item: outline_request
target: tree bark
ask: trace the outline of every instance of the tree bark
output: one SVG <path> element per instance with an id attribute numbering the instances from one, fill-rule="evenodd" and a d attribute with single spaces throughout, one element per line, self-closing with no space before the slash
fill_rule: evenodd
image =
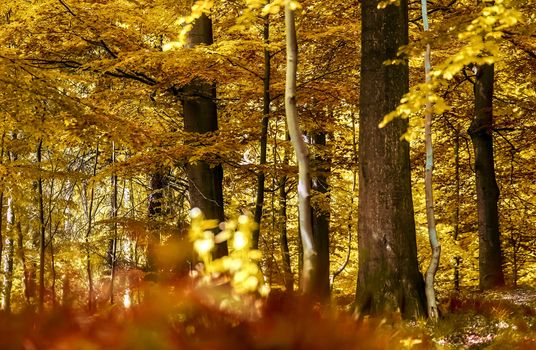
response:
<path id="1" fill-rule="evenodd" d="M 494 165 L 493 142 L 493 108 L 492 104 L 494 77 L 494 65 L 486 65 L 476 66 L 476 76 L 474 88 L 475 104 L 474 117 L 468 131 L 472 141 L 475 155 L 475 163 L 478 221 L 479 243 L 479 286 L 482 291 L 502 286 L 505 282 L 503 273 L 498 210 L 499 189 L 496 182 Z"/>
<path id="2" fill-rule="evenodd" d="M 85 235 L 86 253 L 86 270 L 88 281 L 88 309 L 91 313 L 95 308 L 95 295 L 93 281 L 91 261 L 90 237 L 93 229 L 93 210 L 95 197 L 94 184 L 91 187 L 89 198 L 89 203 L 87 206 L 87 211 L 88 225 L 87 230 Z M 99 152 L 99 146 L 97 145 L 95 153 L 95 158 L 93 166 L 92 175 L 94 177 L 96 176 L 98 164 Z M 87 189 L 87 185 L 88 184 L 84 183 L 84 191 L 88 190 Z"/>
<path id="3" fill-rule="evenodd" d="M 288 242 L 287 219 L 287 188 L 286 190 L 287 177 L 283 176 L 279 183 L 279 199 L 280 203 L 278 220 L 279 219 L 280 242 L 280 246 L 282 257 L 283 273 L 285 289 L 288 292 L 292 292 L 294 287 L 294 281 L 291 266 L 290 252 Z"/>
<path id="4" fill-rule="evenodd" d="M 44 208 L 43 180 L 41 174 L 39 174 L 38 181 L 38 191 L 39 213 L 39 282 L 39 312 L 43 311 L 44 307 L 45 281 L 44 277 L 45 271 L 46 228 Z M 41 171 L 42 153 L 42 146 L 43 142 L 41 138 L 38 143 L 37 152 L 38 171 Z"/>
<path id="5" fill-rule="evenodd" d="M 114 287 L 116 271 L 117 250 L 118 232 L 118 225 L 117 221 L 118 215 L 118 179 L 115 168 L 113 170 L 111 180 L 111 207 L 112 233 L 112 238 L 110 241 L 110 245 L 109 249 L 110 255 L 111 279 L 110 284 L 110 304 L 114 304 Z M 116 159 L 116 148 L 115 143 L 116 142 L 112 141 L 112 158 L 111 156 L 112 167 L 115 167 Z"/>
<path id="6" fill-rule="evenodd" d="M 288 1 L 285 7 L 285 27 L 286 39 L 287 61 L 285 92 L 285 107 L 287 124 L 291 142 L 294 148 L 298 164 L 298 198 L 300 235 L 302 240 L 303 254 L 302 289 L 303 293 L 312 296 L 317 296 L 318 292 L 315 288 L 314 280 L 317 273 L 317 252 L 315 248 L 312 224 L 312 210 L 310 202 L 311 192 L 311 181 L 309 165 L 309 156 L 307 146 L 303 139 L 303 135 L 299 127 L 297 105 L 296 87 L 298 56 L 298 50 L 295 23 L 295 15 Z"/>
<path id="7" fill-rule="evenodd" d="M 456 205 L 454 215 L 454 242 L 458 243 L 460 224 L 459 226 L 460 208 L 460 191 L 461 187 L 460 178 L 460 156 L 459 151 L 460 139 L 460 135 L 459 130 L 455 130 L 455 144 L 454 148 L 455 156 L 455 199 Z M 460 288 L 460 284 L 461 280 L 460 275 L 460 267 L 462 259 L 460 256 L 454 256 L 454 289 L 459 292 Z"/>
<path id="8" fill-rule="evenodd" d="M 160 168 L 151 175 L 150 184 L 151 192 L 149 196 L 148 214 L 150 220 L 157 220 L 161 219 L 162 214 L 163 198 L 164 200 L 163 191 L 166 185 L 165 180 L 165 175 L 162 169 Z M 158 270 L 158 265 L 156 253 L 156 249 L 160 243 L 160 233 L 159 224 L 151 227 L 148 238 L 147 249 L 147 270 L 152 273 L 156 273 Z"/>
<path id="9" fill-rule="evenodd" d="M 418 268 L 415 227 L 410 177 L 409 144 L 400 138 L 407 128 L 407 120 L 397 119 L 381 129 L 377 128 L 385 114 L 395 109 L 404 93 L 408 91 L 408 64 L 384 65 L 383 61 L 396 59 L 399 47 L 408 43 L 408 9 L 406 0 L 400 0 L 400 6 L 390 5 L 383 9 L 378 9 L 379 0 L 363 0 L 362 5 L 362 39 L 359 140 L 359 197 L 358 232 L 359 266 L 356 301 L 356 311 L 358 315 L 400 311 L 404 318 L 414 318 L 426 315 L 423 277 Z"/>
<path id="10" fill-rule="evenodd" d="M 14 240 L 13 236 L 14 234 L 15 216 L 12 196 L 10 195 L 7 201 L 7 226 L 6 224 L 7 237 L 5 243 L 4 278 L 2 308 L 5 312 L 11 313 L 11 297 L 13 281 Z"/>
<path id="11" fill-rule="evenodd" d="M 33 292 L 30 279 L 30 271 L 27 266 L 25 251 L 24 246 L 24 239 L 21 226 L 20 221 L 16 224 L 17 236 L 17 254 L 21 264 L 23 275 L 23 282 L 24 294 L 26 301 L 27 305 L 30 305 L 33 296 Z"/>
<path id="12" fill-rule="evenodd" d="M 215 219 L 223 223 L 224 217 L 223 190 L 222 186 L 223 176 L 223 169 L 221 164 L 212 164 L 205 160 L 200 160 L 195 163 L 187 163 L 186 168 L 189 184 L 190 203 L 192 208 L 196 207 L 200 209 L 207 219 Z M 216 88 L 213 83 L 196 79 L 183 88 L 184 95 L 183 100 L 184 130 L 187 132 L 203 134 L 218 131 L 217 107 L 215 102 L 216 94 Z M 189 47 L 194 47 L 201 44 L 209 45 L 213 43 L 212 22 L 204 13 L 200 18 L 196 20 L 189 34 Z M 220 257 L 228 254 L 227 242 L 218 243 L 213 256 Z"/>
<path id="13" fill-rule="evenodd" d="M 320 299 L 326 301 L 330 299 L 330 265 L 329 242 L 330 218 L 330 208 L 313 208 L 312 220 L 314 241 L 317 252 L 317 271 L 314 277 L 314 287 Z M 330 171 L 330 167 L 327 160 L 316 152 L 313 156 L 314 169 L 316 174 L 312 179 L 312 189 L 323 196 L 329 195 L 329 189 L 328 178 Z M 312 135 L 311 139 L 316 146 L 320 149 L 325 148 L 326 144 L 326 133 L 322 132 L 317 132 Z"/>
<path id="14" fill-rule="evenodd" d="M 433 170 L 434 166 L 432 132 L 432 104 L 427 95 L 425 118 L 425 152 L 426 156 L 425 175 L 425 195 L 426 205 L 427 225 L 430 245 L 432 254 L 425 278 L 425 290 L 427 305 L 427 312 L 430 319 L 437 320 L 439 316 L 434 286 L 435 277 L 440 261 L 441 247 L 437 235 L 435 220 L 433 192 Z M 425 81 L 429 83 L 431 66 L 430 57 L 430 45 L 427 43 L 425 54 Z M 425 32 L 429 30 L 427 11 L 427 0 L 422 0 L 422 14 Z"/>
<path id="15" fill-rule="evenodd" d="M 266 163 L 267 155 L 267 145 L 268 127 L 270 112 L 270 102 L 271 104 L 270 89 L 271 59 L 270 51 L 265 46 L 264 53 L 264 68 L 263 91 L 263 115 L 261 123 L 260 152 L 260 169 L 257 178 L 257 193 L 254 219 L 258 226 L 256 230 L 254 230 L 252 240 L 252 249 L 258 249 L 259 245 L 259 239 L 263 209 L 265 190 L 265 173 L 263 167 Z M 266 15 L 264 19 L 264 25 L 263 38 L 266 45 L 269 43 L 269 15 Z"/>

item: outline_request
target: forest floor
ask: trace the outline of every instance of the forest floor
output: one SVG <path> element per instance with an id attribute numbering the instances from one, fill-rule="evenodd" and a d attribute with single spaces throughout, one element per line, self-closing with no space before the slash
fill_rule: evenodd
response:
<path id="1" fill-rule="evenodd" d="M 0 311 L 0 349 L 80 349 L 89 350 L 108 349 L 143 350 L 147 349 L 222 350 L 281 350 L 286 349 L 329 350 L 456 349 L 523 349 L 527 350 L 536 349 L 536 289 L 526 287 L 485 293 L 469 292 L 454 294 L 441 298 L 441 319 L 437 322 L 423 320 L 416 322 L 402 321 L 397 313 L 385 318 L 371 318 L 356 322 L 351 314 L 338 308 L 323 308 L 300 297 L 272 296 L 261 306 L 256 298 L 236 296 L 229 299 L 228 291 L 211 288 L 170 288 L 153 289 L 143 302 L 127 307 L 120 304 L 101 306 L 96 313 L 74 308 L 57 308 L 40 314 L 30 310 L 10 314 Z"/>
<path id="2" fill-rule="evenodd" d="M 442 304 L 444 312 L 441 320 L 434 324 L 428 323 L 429 334 L 439 349 L 532 349 L 536 349 L 536 288 L 521 288 L 482 293 L 475 292 L 464 294 L 452 295 L 444 300 Z"/>

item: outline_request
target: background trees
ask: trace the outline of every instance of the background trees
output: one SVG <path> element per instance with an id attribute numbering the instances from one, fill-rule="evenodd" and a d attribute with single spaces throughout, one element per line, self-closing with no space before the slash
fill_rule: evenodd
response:
<path id="1" fill-rule="evenodd" d="M 214 41 L 192 47 L 178 47 L 183 24 L 178 18 L 192 14 L 190 2 L 160 0 L 156 1 L 38 1 L 13 1 L 0 4 L 0 120 L 3 136 L 1 169 L 2 217 L 2 262 L 4 299 L 9 288 L 13 309 L 38 305 L 39 270 L 44 271 L 43 298 L 46 307 L 72 298 L 75 305 L 97 304 L 107 302 L 111 272 L 106 259 L 113 226 L 117 225 L 117 250 L 116 301 L 130 292 L 135 303 L 143 296 L 133 292 L 151 268 L 149 243 L 154 231 L 171 250 L 159 249 L 160 263 L 168 267 L 188 259 L 189 251 L 179 243 L 189 222 L 188 209 L 196 202 L 191 168 L 202 166 L 199 175 L 210 175 L 207 183 L 222 182 L 221 194 L 200 196 L 199 201 L 217 202 L 217 219 L 254 211 L 260 174 L 264 174 L 264 198 L 258 244 L 263 253 L 262 270 L 272 288 L 290 289 L 301 271 L 296 198 L 297 168 L 286 134 L 284 118 L 284 82 L 285 60 L 283 15 L 276 2 L 263 13 L 263 3 L 214 2 L 211 14 Z M 449 291 L 455 284 L 464 289 L 478 286 L 478 251 L 474 156 L 467 131 L 473 118 L 475 75 L 463 66 L 483 62 L 493 54 L 495 67 L 494 122 L 493 127 L 496 178 L 501 195 L 498 201 L 506 283 L 526 284 L 533 281 L 535 227 L 534 219 L 534 107 L 534 45 L 531 1 L 496 3 L 505 11 L 486 15 L 495 21 L 472 24 L 480 31 L 466 29 L 481 16 L 484 6 L 468 1 L 440 1 L 428 7 L 433 30 L 425 35 L 420 24 L 420 7 L 409 4 L 409 85 L 416 87 L 421 80 L 421 51 L 430 42 L 433 52 L 432 62 L 441 76 L 430 95 L 442 97 L 452 108 L 439 111 L 433 128 L 436 156 L 434 196 L 436 200 L 437 229 L 444 249 L 438 276 L 439 292 Z M 309 140 L 327 138 L 309 145 L 314 159 L 313 175 L 320 185 L 311 198 L 314 214 L 329 223 L 330 275 L 345 262 L 349 250 L 352 258 L 331 286 L 334 303 L 349 304 L 353 299 L 357 274 L 357 242 L 353 239 L 358 224 L 355 173 L 368 160 L 391 164 L 386 152 L 407 149 L 397 140 L 405 124 L 399 120 L 379 131 L 375 126 L 397 103 L 406 78 L 396 81 L 388 100 L 369 122 L 357 98 L 376 92 L 369 84 L 358 85 L 360 77 L 376 85 L 382 81 L 377 75 L 365 76 L 372 66 L 389 74 L 402 69 L 400 65 L 383 66 L 383 59 L 369 63 L 360 53 L 360 4 L 307 0 L 296 13 L 298 48 L 300 55 L 297 78 L 299 124 Z M 410 123 L 412 183 L 420 267 L 429 262 L 421 171 L 423 161 L 418 114 L 428 92 L 422 89 L 414 101 Z M 376 148 L 354 142 L 355 135 L 370 130 L 383 134 L 390 132 L 395 145 L 373 157 L 357 156 L 357 146 Z M 408 201 L 408 186 L 386 189 L 387 178 L 372 178 L 385 192 Z M 210 129 L 191 129 L 201 125 L 195 110 L 202 101 L 209 111 Z M 117 215 L 110 219 L 111 190 L 109 179 L 117 175 Z M 376 2 L 363 3 L 382 16 L 396 12 L 396 6 L 379 11 Z M 261 162 L 260 140 L 266 135 L 266 159 Z M 389 47 L 389 59 L 396 59 L 399 42 Z M 161 193 L 159 215 L 154 213 L 155 200 Z M 484 44 L 477 40 L 485 34 L 495 37 Z M 516 18 L 526 18 L 525 26 L 514 26 Z M 115 145 L 116 162 L 111 161 L 112 141 Z M 266 29 L 266 12 L 270 13 L 270 27 Z M 387 216 L 379 215 L 374 220 L 387 222 Z M 368 126 L 354 127 L 358 118 Z M 40 243 L 44 242 L 43 259 L 39 256 Z M 406 229 L 411 232 L 411 219 L 408 215 Z M 404 202 L 406 215 L 410 210 L 410 202 Z M 514 4 L 520 13 L 509 12 Z M 408 171 L 405 159 L 399 166 Z M 197 24 L 208 22 L 203 15 Z M 379 29 L 372 22 L 370 31 Z M 268 76 L 264 69 L 270 61 Z M 270 105 L 265 105 L 267 91 Z"/>

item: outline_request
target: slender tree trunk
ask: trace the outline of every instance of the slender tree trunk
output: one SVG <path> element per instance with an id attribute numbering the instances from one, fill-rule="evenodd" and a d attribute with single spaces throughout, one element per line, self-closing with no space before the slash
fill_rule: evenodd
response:
<path id="1" fill-rule="evenodd" d="M 0 271 L 1 269 L 2 261 L 4 245 L 4 240 L 3 221 L 3 213 L 4 193 L 2 190 L 0 193 Z"/>
<path id="2" fill-rule="evenodd" d="M 113 235 L 111 242 L 111 249 L 110 253 L 111 257 L 111 271 L 110 294 L 110 304 L 114 304 L 114 289 L 116 270 L 117 251 L 118 229 L 118 225 L 117 221 L 118 215 L 118 179 L 115 168 L 111 178 L 112 191 L 111 202 L 112 235 Z M 116 161 L 116 149 L 115 142 L 112 141 L 112 155 L 111 159 L 113 168 L 115 167 Z"/>
<path id="3" fill-rule="evenodd" d="M 93 281 L 91 261 L 91 255 L 90 238 L 93 228 L 93 219 L 94 197 L 94 185 L 92 185 L 90 190 L 89 201 L 87 212 L 88 220 L 88 225 L 85 236 L 86 252 L 86 270 L 88 281 L 88 309 L 91 313 L 95 308 L 95 295 Z M 92 175 L 94 179 L 97 172 L 99 153 L 99 146 L 97 145 L 95 153 L 95 160 L 93 166 Z"/>
<path id="4" fill-rule="evenodd" d="M 3 229 L 3 210 L 4 196 L 4 192 L 3 189 L 0 193 L 0 270 L 1 268 L 3 253 L 4 244 Z M 0 165 L 3 164 L 4 160 L 4 151 L 5 153 L 4 147 L 4 143 L 6 134 L 5 130 L 2 135 L 1 141 L 0 160 Z"/>
<path id="5" fill-rule="evenodd" d="M 399 138 L 407 130 L 407 120 L 396 119 L 380 130 L 378 126 L 386 114 L 395 109 L 404 93 L 408 91 L 409 85 L 407 60 L 405 64 L 385 65 L 384 61 L 396 59 L 399 47 L 408 43 L 408 8 L 406 0 L 401 0 L 399 6 L 389 5 L 384 9 L 378 9 L 379 0 L 364 0 L 362 4 L 361 69 L 359 142 L 359 203 L 358 226 L 359 268 L 355 311 L 358 315 L 400 311 L 403 317 L 410 318 L 426 316 L 424 285 L 423 278 L 418 268 L 415 227 L 411 186 L 409 144 Z"/>
<path id="6" fill-rule="evenodd" d="M 52 235 L 50 235 L 51 238 L 49 243 L 50 255 L 51 278 L 52 279 L 51 284 L 51 294 L 52 304 L 53 308 L 55 308 L 57 304 L 56 295 L 56 279 L 55 258 L 54 243 L 52 237 Z"/>
<path id="7" fill-rule="evenodd" d="M 347 254 L 345 260 L 339 267 L 330 277 L 330 290 L 332 290 L 334 282 L 337 276 L 341 274 L 347 266 L 350 260 L 351 255 L 352 237 L 352 232 L 354 229 L 354 221 L 355 223 L 354 214 L 354 197 L 356 196 L 357 182 L 357 172 L 355 168 L 358 162 L 357 142 L 356 135 L 356 119 L 354 113 L 352 113 L 352 156 L 353 160 L 352 173 L 352 186 L 350 202 L 350 208 L 347 219 L 348 221 L 347 227 L 348 229 L 348 243 Z"/>
<path id="8" fill-rule="evenodd" d="M 27 266 L 24 245 L 24 239 L 21 225 L 19 220 L 16 225 L 17 227 L 17 246 L 18 254 L 17 254 L 21 264 L 23 274 L 22 283 L 23 281 L 24 294 L 27 304 L 30 305 L 31 303 L 31 299 L 33 295 L 31 288 L 30 276 L 30 272 Z"/>
<path id="9" fill-rule="evenodd" d="M 456 203 L 454 215 L 454 241 L 457 242 L 459 237 L 459 227 L 460 205 L 460 167 L 459 150 L 460 140 L 459 130 L 456 130 L 455 139 L 455 145 L 454 149 L 455 155 L 455 201 Z M 460 289 L 460 274 L 461 256 L 454 256 L 454 289 L 458 292 Z"/>
<path id="10" fill-rule="evenodd" d="M 294 281 L 291 266 L 290 252 L 288 243 L 287 220 L 287 188 L 286 190 L 287 177 L 283 176 L 280 180 L 279 185 L 279 214 L 278 218 L 279 222 L 280 242 L 280 247 L 282 256 L 282 260 L 284 279 L 285 290 L 288 292 L 292 292 L 294 287 Z"/>
<path id="11" fill-rule="evenodd" d="M 162 209 L 164 196 L 163 191 L 166 186 L 165 175 L 163 170 L 160 168 L 152 174 L 150 182 L 151 193 L 149 197 L 148 215 L 151 220 L 160 220 L 162 215 Z M 147 270 L 152 273 L 156 273 L 158 269 L 158 265 L 156 253 L 158 247 L 160 243 L 160 230 L 159 225 L 154 225 L 151 229 L 149 233 L 147 249 Z"/>
<path id="12" fill-rule="evenodd" d="M 40 231 L 39 240 L 39 311 L 42 312 L 44 308 L 45 286 L 45 281 L 44 277 L 45 273 L 45 260 L 46 238 L 46 228 L 44 208 L 43 180 L 41 174 L 39 174 L 38 181 L 38 191 L 39 213 L 39 233 Z M 42 152 L 42 147 L 43 141 L 41 138 L 38 143 L 37 152 L 38 171 L 41 172 Z"/>
<path id="13" fill-rule="evenodd" d="M 426 273 L 425 284 L 425 291 L 427 303 L 427 312 L 430 319 L 437 320 L 439 316 L 435 294 L 434 286 L 435 276 L 439 265 L 441 249 L 437 235 L 434 210 L 433 187 L 433 169 L 434 165 L 433 158 L 432 127 L 432 106 L 429 99 L 426 104 L 425 121 L 425 152 L 426 156 L 425 175 L 425 190 L 426 204 L 427 224 L 430 244 L 432 252 L 432 256 Z M 425 78 L 426 82 L 430 82 L 430 72 L 431 68 L 430 57 L 430 45 L 427 43 L 425 55 Z M 427 0 L 422 0 L 422 14 L 424 25 L 424 30 L 428 32 Z"/>
<path id="14" fill-rule="evenodd" d="M 475 101 L 474 117 L 468 131 L 474 146 L 477 195 L 479 246 L 479 286 L 482 291 L 502 286 L 505 282 L 503 273 L 498 210 L 499 189 L 496 182 L 494 165 L 493 142 L 493 108 L 492 104 L 494 77 L 494 65 L 485 64 L 476 67 L 476 76 L 474 89 Z"/>
<path id="15" fill-rule="evenodd" d="M 329 242 L 330 216 L 330 208 L 317 208 L 313 207 L 312 220 L 314 242 L 318 254 L 317 259 L 317 272 L 314 276 L 314 287 L 320 299 L 326 301 L 330 299 L 330 265 Z M 315 152 L 313 159 L 316 174 L 312 179 L 312 189 L 322 196 L 329 196 L 329 188 L 328 179 L 330 171 L 330 167 L 327 159 Z M 318 132 L 313 134 L 311 138 L 315 146 L 320 150 L 325 149 L 326 145 L 326 133 L 322 132 Z"/>
<path id="16" fill-rule="evenodd" d="M 257 178 L 257 193 L 255 211 L 255 221 L 258 225 L 257 229 L 253 232 L 252 243 L 252 249 L 258 249 L 259 245 L 259 239 L 263 209 L 265 190 L 265 172 L 263 167 L 266 163 L 267 155 L 267 145 L 268 127 L 270 112 L 270 102 L 271 104 L 270 89 L 271 59 L 270 51 L 265 46 L 264 53 L 264 68 L 263 91 L 263 117 L 261 123 L 260 152 L 260 169 Z M 264 30 L 263 38 L 266 45 L 269 43 L 269 17 L 267 14 L 264 19 Z"/>
<path id="17" fill-rule="evenodd" d="M 302 291 L 306 294 L 313 296 L 318 296 L 319 291 L 315 290 L 315 280 L 317 272 L 317 262 L 318 258 L 314 240 L 312 222 L 312 210 L 310 202 L 311 192 L 311 181 L 309 165 L 309 156 L 307 146 L 304 141 L 298 122 L 296 85 L 298 58 L 298 49 L 295 24 L 295 14 L 288 2 L 285 6 L 285 22 L 287 61 L 285 100 L 285 107 L 288 129 L 291 141 L 294 148 L 298 164 L 298 169 L 299 173 L 298 184 L 299 224 L 304 256 L 302 276 Z"/>
<path id="18" fill-rule="evenodd" d="M 204 160 L 200 160 L 195 163 L 187 163 L 186 168 L 189 184 L 190 203 L 192 208 L 196 207 L 200 209 L 207 219 L 213 219 L 223 222 L 224 218 L 223 190 L 222 186 L 223 176 L 223 169 L 221 164 L 212 164 Z M 184 130 L 187 132 L 203 134 L 218 131 L 217 107 L 215 102 L 216 96 L 216 87 L 212 83 L 196 79 L 183 88 L 183 102 Z M 194 47 L 198 45 L 209 45 L 213 43 L 212 22 L 204 13 L 200 18 L 196 20 L 189 34 L 189 47 Z M 214 257 L 221 257 L 228 254 L 227 241 L 217 244 Z"/>
<path id="19" fill-rule="evenodd" d="M 14 239 L 13 238 L 14 232 L 15 216 L 12 196 L 9 196 L 7 206 L 7 224 L 6 226 L 7 236 L 5 244 L 4 277 L 2 308 L 5 311 L 9 313 L 11 312 L 11 299 L 13 276 Z"/>

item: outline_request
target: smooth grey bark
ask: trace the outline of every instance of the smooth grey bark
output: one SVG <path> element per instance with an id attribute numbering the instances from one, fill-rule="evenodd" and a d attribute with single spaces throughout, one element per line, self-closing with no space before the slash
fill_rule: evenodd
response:
<path id="1" fill-rule="evenodd" d="M 259 173 L 257 177 L 257 193 L 254 219 L 258 226 L 256 230 L 254 230 L 252 240 L 252 249 L 258 249 L 259 245 L 259 239 L 261 224 L 263 213 L 263 208 L 265 192 L 265 172 L 263 168 L 266 163 L 267 157 L 267 146 L 268 126 L 270 114 L 270 106 L 271 102 L 270 89 L 271 61 L 271 54 L 267 47 L 264 48 L 264 67 L 263 90 L 263 116 L 261 122 L 260 151 L 260 159 L 259 163 L 260 167 Z M 264 19 L 263 38 L 266 45 L 269 43 L 269 15 L 266 15 Z"/>
<path id="2" fill-rule="evenodd" d="M 432 133 L 432 102 L 428 99 L 426 104 L 425 119 L 425 152 L 426 156 L 425 175 L 425 195 L 426 207 L 427 225 L 430 245 L 432 254 L 428 268 L 425 275 L 425 291 L 428 317 L 433 320 L 437 320 L 439 316 L 434 286 L 436 273 L 440 262 L 441 248 L 436 229 L 433 193 L 433 173 L 434 163 Z M 425 68 L 425 81 L 429 83 L 430 79 L 431 62 L 430 57 L 430 46 L 428 43 L 426 47 L 424 64 Z M 422 15 L 424 23 L 424 30 L 428 32 L 427 0 L 422 0 Z"/>
<path id="3" fill-rule="evenodd" d="M 300 234 L 303 250 L 303 267 L 301 279 L 301 286 L 303 293 L 312 296 L 317 296 L 318 292 L 314 283 L 317 272 L 317 253 L 314 240 L 312 224 L 312 210 L 310 202 L 311 192 L 311 181 L 308 149 L 299 126 L 298 118 L 296 88 L 298 57 L 298 49 L 295 24 L 295 14 L 288 1 L 285 6 L 285 24 L 287 65 L 286 72 L 285 95 L 285 108 L 288 131 L 296 155 L 298 166 L 298 192 L 299 224 Z"/>
<path id="4" fill-rule="evenodd" d="M 225 220 L 224 213 L 223 190 L 222 186 L 223 176 L 223 169 L 221 163 L 212 164 L 205 160 L 200 160 L 195 163 L 187 163 L 186 168 L 189 184 L 190 203 L 192 208 L 196 207 L 200 209 L 207 219 L 215 219 L 221 222 Z M 192 133 L 198 133 L 200 137 L 205 134 L 214 132 L 218 130 L 217 106 L 215 102 L 216 96 L 216 88 L 213 83 L 196 79 L 183 88 L 183 103 L 184 131 Z M 212 21 L 204 14 L 197 19 L 188 35 L 188 46 L 193 47 L 200 45 L 208 45 L 213 44 Z M 227 242 L 223 242 L 216 245 L 214 256 L 221 257 L 228 254 Z"/>
<path id="5" fill-rule="evenodd" d="M 502 255 L 500 237 L 498 207 L 497 203 L 500 195 L 495 176 L 493 145 L 493 105 L 494 65 L 485 64 L 478 66 L 474 66 L 476 73 L 474 88 L 475 105 L 474 116 L 468 131 L 472 141 L 475 155 L 475 166 L 477 201 L 479 242 L 479 286 L 482 291 L 502 286 L 505 284 L 502 263 Z"/>
<path id="6" fill-rule="evenodd" d="M 400 311 L 404 319 L 426 316 L 426 310 L 423 278 L 418 268 L 416 239 L 410 173 L 409 144 L 399 138 L 407 130 L 407 120 L 398 118 L 380 130 L 378 126 L 386 114 L 395 109 L 402 97 L 409 89 L 409 64 L 385 65 L 384 61 L 396 59 L 399 47 L 408 43 L 408 9 L 407 0 L 400 0 L 400 6 L 389 5 L 384 9 L 378 9 L 379 0 L 363 0 L 362 4 L 361 71 L 359 137 L 359 198 L 358 231 L 359 266 L 355 310 L 358 315 Z"/>

